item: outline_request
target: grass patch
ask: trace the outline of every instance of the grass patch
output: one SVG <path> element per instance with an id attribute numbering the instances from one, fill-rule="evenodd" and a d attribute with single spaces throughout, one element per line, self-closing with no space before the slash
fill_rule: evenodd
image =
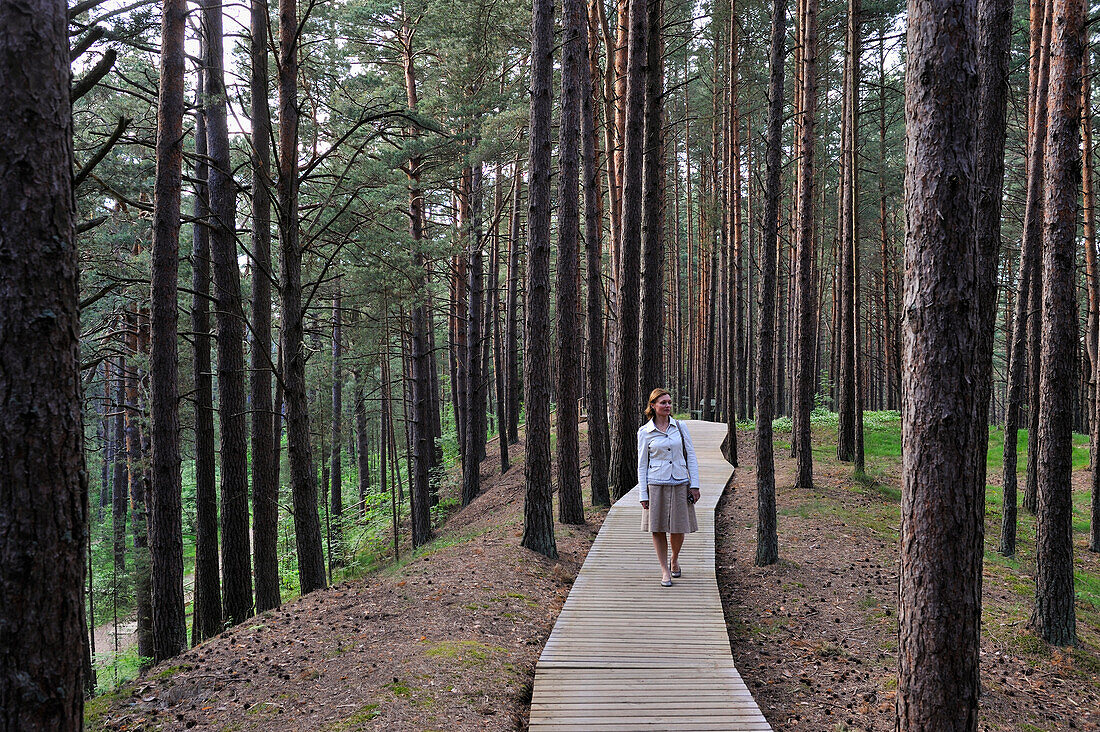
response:
<path id="1" fill-rule="evenodd" d="M 413 688 L 396 680 L 393 682 L 385 686 L 392 692 L 394 696 L 408 698 L 412 696 L 413 692 Z"/>
<path id="2" fill-rule="evenodd" d="M 342 732 L 361 729 L 363 725 L 379 716 L 380 712 L 378 703 L 364 705 L 360 707 L 349 716 L 330 725 L 327 729 L 330 732 Z"/>

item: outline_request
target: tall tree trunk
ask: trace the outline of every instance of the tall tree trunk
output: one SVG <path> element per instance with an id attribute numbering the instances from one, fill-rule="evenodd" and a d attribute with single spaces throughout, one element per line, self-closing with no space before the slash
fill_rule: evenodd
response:
<path id="1" fill-rule="evenodd" d="M 756 566 L 767 566 L 778 561 L 777 525 L 772 425 L 775 403 L 773 368 L 776 310 L 776 288 L 777 270 L 783 111 L 784 107 L 784 57 L 786 0 L 773 0 L 769 60 L 769 79 L 765 193 L 759 302 L 760 322 L 760 339 L 757 355 L 755 444 L 757 471 L 757 546 L 755 560 Z"/>
<path id="2" fill-rule="evenodd" d="M 434 470 L 441 469 L 443 465 L 441 406 L 441 388 L 438 373 L 438 364 L 434 322 L 434 302 L 430 289 L 427 294 L 425 314 L 428 350 L 428 389 L 430 424 L 432 429 L 431 454 L 431 463 L 430 468 Z M 438 486 L 434 483 L 429 484 L 429 494 L 430 506 L 438 504 Z"/>
<path id="3" fill-rule="evenodd" d="M 1028 161 L 1039 161 L 1033 164 L 1029 162 L 1024 226 L 1017 277 L 1017 293 L 1011 339 L 1002 470 L 1003 500 L 1002 530 L 999 551 L 1007 557 L 1015 553 L 1017 514 L 1017 439 L 1022 395 L 1025 385 L 1025 362 L 1029 340 L 1027 322 L 1035 320 L 1030 293 L 1033 285 L 1041 276 L 1039 269 L 1040 245 L 1039 241 L 1041 218 L 1039 203 L 1042 193 L 1042 158 L 1045 139 L 1047 83 L 1049 66 L 1050 12 L 1045 12 L 1038 21 L 1042 27 L 1042 42 L 1037 48 L 1035 85 L 1031 104 L 1042 109 L 1044 113 L 1037 117 L 1029 143 Z M 1031 411 L 1036 411 L 1032 402 Z"/>
<path id="4" fill-rule="evenodd" d="M 277 188 L 281 245 L 282 334 L 288 453 L 301 593 L 305 594 L 326 587 L 325 568 L 321 540 L 317 487 L 311 452 L 308 405 L 305 381 L 305 363 L 301 269 L 302 252 L 299 242 L 298 187 L 298 124 L 297 91 L 299 25 L 296 0 L 279 0 L 280 61 L 279 66 L 279 175 Z"/>
<path id="5" fill-rule="evenodd" d="M 729 311 L 726 332 L 727 346 L 726 371 L 729 376 L 725 392 L 727 405 L 726 415 L 727 433 L 722 444 L 723 455 L 734 466 L 738 466 L 737 419 L 743 418 L 746 412 L 744 391 L 746 382 L 742 281 L 744 273 L 742 267 L 742 181 L 740 167 L 740 121 L 738 104 L 739 50 L 739 38 L 737 34 L 736 0 L 730 0 L 730 22 L 728 88 L 730 99 L 727 122 L 729 142 L 727 161 L 729 187 L 728 191 L 729 245 L 732 261 L 727 271 L 732 283 L 726 294 Z"/>
<path id="6" fill-rule="evenodd" d="M 795 451 L 797 462 L 796 484 L 799 489 L 808 490 L 812 487 L 812 453 L 810 444 L 811 430 L 810 417 L 817 378 L 813 365 L 815 361 L 816 331 L 812 270 L 814 261 L 814 158 L 817 92 L 817 22 L 818 0 L 804 0 L 802 75 L 799 185 L 798 198 L 797 276 L 796 299 L 798 332 L 797 337 L 796 388 L 795 409 L 797 416 L 795 432 L 792 436 L 792 447 Z"/>
<path id="7" fill-rule="evenodd" d="M 6 729 L 81 730 L 83 725 L 83 659 L 87 643 L 83 620 L 84 553 L 87 539 L 87 480 L 85 471 L 79 353 L 79 269 L 74 229 L 72 119 L 70 103 L 70 64 L 65 1 L 31 0 L 0 4 L 0 237 L 5 261 L 0 270 L 0 533 L 4 538 L 0 546 L 0 727 Z"/>
<path id="8" fill-rule="evenodd" d="M 848 112 L 848 152 L 849 186 L 847 194 L 848 200 L 848 235 L 851 252 L 852 303 L 852 348 L 854 417 L 853 422 L 853 461 L 856 472 L 862 473 L 865 466 L 863 416 L 864 390 L 864 364 L 862 355 L 861 294 L 860 266 L 861 262 L 859 220 L 860 203 L 859 166 L 859 100 L 862 18 L 861 0 L 849 0 L 848 29 L 851 63 L 848 94 L 851 101 Z"/>
<path id="9" fill-rule="evenodd" d="M 582 82 L 588 75 L 585 9 L 584 0 L 563 0 L 562 85 L 559 137 L 558 241 L 556 290 L 557 348 L 559 363 L 557 383 L 558 410 L 555 426 L 557 436 L 556 455 L 559 502 L 559 521 L 566 524 L 583 524 L 585 520 L 580 474 L 579 413 L 583 343 L 579 319 L 580 309 L 580 283 L 579 250 L 580 222 L 579 193 L 581 130 Z"/>
<path id="10" fill-rule="evenodd" d="M 110 361 L 105 359 L 102 364 L 103 372 L 102 380 L 103 396 L 99 402 L 100 418 L 97 427 L 97 438 L 102 457 L 100 464 L 100 480 L 98 504 L 96 514 L 96 521 L 101 524 L 104 519 L 104 510 L 108 502 L 110 493 L 110 467 L 114 459 L 111 429 L 111 400 Z"/>
<path id="11" fill-rule="evenodd" d="M 343 415 L 342 328 L 341 293 L 338 285 L 333 301 L 332 320 L 332 407 L 330 471 L 330 509 L 334 526 L 333 539 L 336 548 L 330 552 L 331 560 L 337 567 L 343 565 L 343 509 L 342 482 L 342 419 Z"/>
<path id="12" fill-rule="evenodd" d="M 584 229 L 586 264 L 586 332 L 587 341 L 586 404 L 588 433 L 591 503 L 595 506 L 609 506 L 611 502 L 608 486 L 609 450 L 606 387 L 606 355 L 603 338 L 603 315 L 605 307 L 601 260 L 602 248 L 601 234 L 602 208 L 599 174 L 598 142 L 594 96 L 598 87 L 598 47 L 595 36 L 596 31 L 593 14 L 590 10 L 588 30 L 588 40 L 590 75 L 581 78 L 581 137 L 583 156 L 584 207 Z M 593 0 L 592 9 L 601 6 L 600 0 Z"/>
<path id="13" fill-rule="evenodd" d="M 360 516 L 364 516 L 366 511 L 366 497 L 370 491 L 370 441 L 367 420 L 365 391 L 363 382 L 364 378 L 360 370 L 354 370 L 355 385 L 354 390 L 354 413 L 356 428 L 356 445 L 358 476 L 358 489 L 359 493 L 358 512 Z"/>
<path id="14" fill-rule="evenodd" d="M 429 341 L 430 316 L 426 303 L 418 301 L 412 308 L 410 319 L 410 389 L 413 402 L 410 429 L 412 433 L 412 540 L 415 547 L 430 541 L 431 532 L 429 508 L 432 501 L 431 470 L 441 459 L 436 447 L 436 433 L 439 424 L 433 375 L 434 356 Z M 414 257 L 421 288 L 427 293 L 429 283 L 428 260 L 419 243 L 422 239 L 425 221 L 424 198 L 421 186 L 421 168 L 423 161 L 419 155 L 413 155 L 408 162 L 409 194 L 409 232 L 415 248 Z M 413 50 L 415 27 L 406 17 L 402 25 L 401 38 L 407 102 L 411 111 L 418 108 L 417 82 Z M 410 127 L 409 134 L 415 135 L 416 131 Z"/>
<path id="15" fill-rule="evenodd" d="M 642 184 L 647 34 L 647 7 L 641 0 L 630 3 L 629 25 L 630 29 L 624 144 L 622 223 L 618 285 L 618 350 L 614 355 L 618 362 L 613 368 L 616 394 L 612 431 L 610 480 L 613 498 L 617 500 L 631 490 L 636 482 L 636 432 L 639 420 L 638 368 L 639 324 L 638 300 L 640 279 Z"/>
<path id="16" fill-rule="evenodd" d="M 1098 358 L 1100 335 L 1100 265 L 1097 261 L 1096 241 L 1095 205 L 1092 132 L 1090 58 L 1086 50 L 1082 68 L 1081 111 L 1083 219 L 1083 236 L 1087 262 L 1089 311 L 1086 341 L 1090 360 L 1090 377 L 1088 411 L 1090 416 L 1091 500 L 1091 519 L 1089 551 L 1100 552 L 1100 457 L 1100 400 L 1097 396 L 1100 383 L 1100 364 Z"/>
<path id="17" fill-rule="evenodd" d="M 125 393 L 126 381 L 125 374 L 126 370 L 125 357 L 120 355 L 114 363 L 115 373 L 114 424 L 113 435 L 115 444 L 114 455 L 114 468 L 112 480 L 112 523 L 113 545 L 113 565 L 116 582 L 125 575 L 126 535 L 126 523 L 128 508 L 128 489 L 129 479 L 126 452 L 126 397 Z"/>
<path id="18" fill-rule="evenodd" d="M 470 365 L 468 321 L 469 311 L 469 243 L 464 243 L 469 235 L 470 221 L 470 205 L 472 182 L 472 170 L 467 167 L 460 173 L 456 198 L 457 218 L 456 230 L 460 252 L 452 256 L 450 297 L 451 301 L 451 330 L 450 349 L 452 353 L 455 423 L 461 457 L 465 465 L 468 444 L 467 427 L 469 423 L 470 379 L 469 369 Z"/>
<path id="19" fill-rule="evenodd" d="M 856 429 L 856 338 L 858 323 L 855 307 L 855 280 L 854 273 L 857 242 L 854 235 L 855 207 L 855 129 L 856 117 L 855 108 L 858 97 L 858 51 L 856 45 L 858 0 L 849 0 L 843 83 L 841 161 L 838 227 L 839 264 L 834 292 L 839 296 L 837 303 L 837 336 L 834 340 L 839 368 L 836 373 L 838 423 L 837 458 L 843 461 L 853 461 L 855 457 Z"/>
<path id="20" fill-rule="evenodd" d="M 524 527 L 521 545 L 554 559 L 558 556 L 554 535 L 551 488 L 550 411 L 551 388 L 546 366 L 550 361 L 550 335 L 546 326 L 550 316 L 550 295 L 549 290 L 552 81 L 553 69 L 553 0 L 534 0 L 532 22 L 530 142 L 529 153 L 528 265 L 524 371 L 525 402 L 527 407 L 525 452 L 525 487 Z"/>
<path id="21" fill-rule="evenodd" d="M 886 30 L 885 19 L 878 29 L 879 97 L 879 135 L 878 164 L 880 259 L 882 267 L 882 318 L 881 323 L 883 335 L 883 368 L 885 373 L 886 389 L 885 408 L 890 409 L 899 408 L 900 380 L 900 365 L 894 356 L 895 350 L 892 323 L 891 277 L 889 264 L 892 253 L 889 241 L 887 223 L 886 162 L 886 87 L 885 64 L 885 40 Z"/>
<path id="22" fill-rule="evenodd" d="M 501 251 L 500 220 L 503 204 L 501 200 L 502 184 L 501 165 L 496 168 L 496 197 L 497 216 L 494 218 L 490 267 L 491 297 L 490 311 L 491 317 L 491 332 L 494 351 L 493 356 L 493 368 L 497 403 L 495 412 L 497 420 L 498 446 L 501 464 L 501 475 L 510 469 L 507 433 L 507 402 L 505 382 L 505 360 L 501 326 L 500 267 Z"/>
<path id="23" fill-rule="evenodd" d="M 178 399 L 178 325 L 177 302 L 183 137 L 186 0 L 168 0 L 163 4 L 161 57 L 156 142 L 156 170 L 151 271 L 151 400 L 150 427 L 152 450 L 150 514 L 151 570 L 155 663 L 175 656 L 187 648 L 183 585 L 182 502 L 181 490 Z"/>
<path id="24" fill-rule="evenodd" d="M 252 227 L 251 250 L 253 262 L 252 297 L 252 338 L 250 394 L 251 408 L 251 463 L 255 592 L 257 613 L 280 607 L 281 601 L 277 551 L 279 495 L 275 425 L 272 398 L 272 350 L 271 167 L 271 114 L 268 94 L 269 84 L 268 62 L 269 6 L 267 0 L 251 0 L 250 50 L 251 54 L 250 85 L 252 136 Z"/>
<path id="25" fill-rule="evenodd" d="M 979 39 L 977 145 L 977 187 L 975 193 L 975 228 L 979 306 L 978 337 L 974 363 L 975 413 L 972 419 L 973 462 L 968 472 L 971 476 L 971 500 L 984 504 L 987 467 L 989 407 L 992 392 L 994 332 L 997 309 L 997 287 L 1001 246 L 1001 214 L 1003 195 L 1006 115 L 1008 92 L 1008 68 L 1011 43 L 1012 0 L 978 0 Z M 984 546 L 984 520 L 980 520 L 977 529 L 979 535 L 977 552 Z M 981 576 L 980 570 L 975 580 L 980 596 Z"/>
<path id="26" fill-rule="evenodd" d="M 974 453 L 975 386 L 971 369 L 978 340 L 980 304 L 973 294 L 978 286 L 976 240 L 973 235 L 976 165 L 978 27 L 977 0 L 909 0 L 908 61 L 911 69 L 935 69 L 935 73 L 909 73 L 906 82 L 907 163 L 906 168 L 905 319 L 902 432 L 904 444 L 900 547 L 898 730 L 977 730 L 979 684 L 978 667 L 981 587 L 983 495 L 964 488 L 974 485 L 968 472 Z"/>
<path id="27" fill-rule="evenodd" d="M 514 167 L 515 182 L 513 188 L 513 198 L 509 229 L 507 280 L 505 350 L 507 361 L 507 396 L 508 432 L 507 437 L 509 444 L 517 444 L 519 415 L 523 386 L 520 379 L 519 362 L 519 332 L 521 327 L 519 315 L 520 253 L 521 247 L 520 236 L 520 212 L 522 197 L 523 177 L 518 158 Z"/>
<path id="28" fill-rule="evenodd" d="M 466 335 L 466 378 L 465 443 L 462 462 L 462 505 L 468 505 L 480 494 L 480 459 L 484 446 L 479 423 L 485 412 L 486 393 L 484 376 L 482 372 L 482 334 L 484 298 L 482 210 L 483 206 L 483 165 L 479 162 L 472 167 L 469 174 L 469 188 L 470 214 L 465 234 L 468 242 L 467 259 L 467 307 L 464 326 Z"/>
<path id="29" fill-rule="evenodd" d="M 1041 352 L 1041 326 L 1043 262 L 1040 243 L 1044 216 L 1045 182 L 1043 176 L 1048 115 L 1047 103 L 1051 40 L 1053 36 L 1051 24 L 1053 4 L 1048 0 L 1042 6 L 1042 13 L 1039 19 L 1042 28 L 1041 47 L 1036 55 L 1039 65 L 1037 75 L 1039 87 L 1032 87 L 1029 111 L 1030 139 L 1037 145 L 1038 155 L 1028 155 L 1027 163 L 1029 174 L 1028 195 L 1025 211 L 1024 236 L 1033 239 L 1035 263 L 1029 290 L 1029 316 L 1027 320 L 1028 406 L 1028 451 L 1023 506 L 1034 514 L 1038 506 L 1038 446 Z M 1033 173 L 1038 182 L 1032 199 L 1031 178 Z"/>
<path id="30" fill-rule="evenodd" d="M 1038 441 L 1039 419 L 1041 392 L 1041 330 L 1042 324 L 1041 317 L 1043 294 L 1043 262 L 1041 249 L 1041 242 L 1038 238 L 1036 242 L 1036 261 L 1029 291 L 1029 315 L 1027 320 L 1028 406 L 1028 418 L 1027 461 L 1024 496 L 1022 502 L 1024 507 L 1034 514 L 1038 508 L 1038 460 L 1040 448 Z M 1038 228 L 1042 226 L 1043 213 L 1040 202 L 1036 215 Z M 1042 176 L 1042 168 L 1040 164 L 1038 175 Z"/>
<path id="31" fill-rule="evenodd" d="M 192 301 L 191 316 L 195 404 L 195 553 L 192 646 L 222 631 L 222 616 L 218 534 L 213 387 L 209 306 L 211 273 L 210 268 L 209 213 L 206 182 L 208 177 L 206 127 L 202 104 L 204 86 L 200 73 L 197 88 L 196 134 L 195 141 L 196 162 L 195 169 L 196 187 L 193 212 L 195 220 L 192 230 Z"/>
<path id="32" fill-rule="evenodd" d="M 664 251 L 661 218 L 664 190 L 661 185 L 661 173 L 663 166 L 663 64 L 661 60 L 661 34 L 662 0 L 646 0 L 648 34 L 646 50 L 644 114 L 644 135 L 642 233 L 641 313 L 640 332 L 645 334 L 640 346 L 639 359 L 639 396 L 646 397 L 653 389 L 664 386 L 666 377 L 663 369 L 662 358 L 665 354 L 664 341 Z"/>
<path id="33" fill-rule="evenodd" d="M 604 140 L 607 158 L 606 162 L 608 203 L 609 243 L 618 241 L 619 236 L 621 203 L 621 187 L 619 177 L 621 153 L 618 143 L 618 131 L 616 121 L 617 98 L 616 89 L 616 70 L 619 57 L 619 42 L 625 43 L 625 37 L 612 36 L 606 13 L 605 3 L 598 0 L 591 0 L 590 15 L 596 16 L 590 22 L 590 34 L 596 34 L 598 25 L 603 38 L 606 55 L 606 70 L 602 77 L 602 96 L 604 116 Z M 623 56 L 625 61 L 625 44 Z M 612 243 L 609 249 L 615 248 Z M 608 299 L 613 302 L 613 296 Z"/>
<path id="34" fill-rule="evenodd" d="M 1038 501 L 1036 536 L 1036 599 L 1034 619 L 1037 635 L 1056 645 L 1074 645 L 1076 638 L 1072 513 L 1072 395 L 1078 343 L 1075 277 L 1080 153 L 1080 91 L 1082 59 L 1086 51 L 1084 0 L 1053 0 L 1051 25 L 1059 30 L 1051 36 L 1048 117 L 1044 163 L 1044 203 L 1042 281 L 1043 292 L 1039 414 Z"/>
<path id="35" fill-rule="evenodd" d="M 203 0 L 206 51 L 205 90 L 208 148 L 210 160 L 209 193 L 211 216 L 211 252 L 216 306 L 220 441 L 223 601 L 226 619 L 235 624 L 251 616 L 254 606 L 252 591 L 249 526 L 246 402 L 244 376 L 244 320 L 235 234 L 236 192 L 231 167 L 223 61 L 222 0 Z"/>
<path id="36" fill-rule="evenodd" d="M 127 311 L 127 351 L 131 356 L 129 369 L 126 374 L 126 429 L 130 502 L 132 507 L 133 561 L 131 576 L 134 590 L 137 644 L 143 667 L 148 667 L 155 653 L 152 627 L 151 572 L 148 527 L 148 508 L 149 476 L 147 471 L 148 439 L 143 427 L 146 419 L 146 406 L 140 396 L 145 393 L 145 373 L 137 366 L 148 354 L 146 310 L 133 310 Z M 141 255 L 141 245 L 136 243 L 132 252 L 136 257 Z"/>

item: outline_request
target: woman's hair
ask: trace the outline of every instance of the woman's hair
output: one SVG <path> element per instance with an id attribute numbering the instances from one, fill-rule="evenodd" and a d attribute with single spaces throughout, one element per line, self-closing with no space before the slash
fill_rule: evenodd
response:
<path id="1" fill-rule="evenodd" d="M 655 403 L 663 397 L 667 395 L 671 397 L 671 393 L 667 390 L 663 388 L 656 388 L 649 394 L 648 406 L 645 412 L 646 419 L 653 419 L 656 414 L 654 407 Z"/>

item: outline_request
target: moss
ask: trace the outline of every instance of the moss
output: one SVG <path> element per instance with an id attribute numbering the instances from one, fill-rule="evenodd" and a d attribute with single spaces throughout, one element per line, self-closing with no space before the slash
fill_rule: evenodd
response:
<path id="1" fill-rule="evenodd" d="M 474 665 L 482 663 L 496 653 L 504 653 L 508 651 L 502 647 L 486 645 L 472 640 L 462 640 L 458 641 L 443 641 L 430 645 L 425 654 L 430 657 L 447 658 L 458 660 L 467 665 Z"/>
<path id="2" fill-rule="evenodd" d="M 120 691 L 115 691 L 84 700 L 84 729 L 98 729 L 103 728 L 106 715 L 113 705 L 123 699 L 127 695 Z"/>
<path id="3" fill-rule="evenodd" d="M 152 678 L 156 680 L 162 680 L 170 677 L 181 671 L 186 671 L 191 670 L 191 666 L 186 664 L 182 664 L 180 665 L 176 665 L 170 666 L 156 673 Z"/>
<path id="4" fill-rule="evenodd" d="M 1015 650 L 1024 655 L 1037 656 L 1045 657 L 1049 655 L 1049 648 L 1045 642 L 1033 633 L 1029 632 L 1021 632 L 1011 639 L 1012 644 Z"/>
<path id="5" fill-rule="evenodd" d="M 390 684 L 386 684 L 386 688 L 390 689 L 394 696 L 408 698 L 412 697 L 413 691 L 413 687 L 396 680 Z"/>

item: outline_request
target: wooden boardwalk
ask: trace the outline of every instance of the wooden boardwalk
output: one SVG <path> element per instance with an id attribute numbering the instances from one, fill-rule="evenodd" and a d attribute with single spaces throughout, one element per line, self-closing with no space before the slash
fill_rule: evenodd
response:
<path id="1" fill-rule="evenodd" d="M 699 460 L 702 498 L 696 509 L 700 531 L 687 537 L 679 558 L 683 574 L 670 589 L 659 586 L 661 577 L 649 533 L 640 532 L 641 512 L 636 488 L 612 507 L 586 559 L 540 657 L 535 676 L 530 721 L 532 732 L 567 730 L 772 730 L 735 668 L 731 655 L 715 573 L 714 508 L 732 470 L 718 449 L 726 430 L 725 425 L 698 421 L 687 422 Z"/>

